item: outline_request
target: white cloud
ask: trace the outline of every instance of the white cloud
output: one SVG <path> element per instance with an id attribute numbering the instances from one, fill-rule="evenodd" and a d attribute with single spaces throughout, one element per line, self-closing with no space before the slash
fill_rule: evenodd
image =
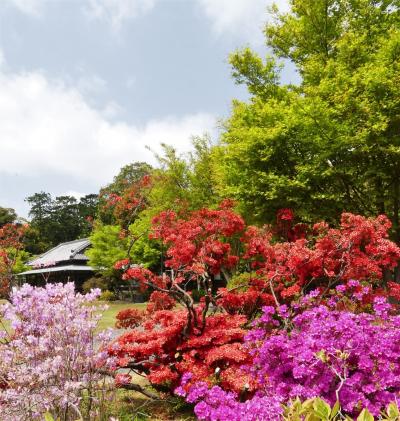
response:
<path id="1" fill-rule="evenodd" d="M 112 28 L 115 30 L 119 29 L 124 21 L 130 19 L 143 15 L 152 9 L 155 4 L 155 0 L 88 0 L 89 6 L 88 11 L 88 15 L 93 18 L 103 20 L 111 24 Z"/>
<path id="2" fill-rule="evenodd" d="M 86 195 L 86 193 L 78 192 L 73 190 L 69 190 L 61 194 L 61 196 L 71 196 L 79 200 Z"/>
<path id="3" fill-rule="evenodd" d="M 42 9 L 44 5 L 44 0 L 8 0 L 8 2 L 12 4 L 23 13 L 35 16 L 38 16 L 42 13 Z"/>
<path id="4" fill-rule="evenodd" d="M 79 91 L 88 94 L 95 94 L 100 93 L 105 91 L 107 87 L 107 83 L 104 79 L 97 75 L 90 75 L 92 76 L 85 75 L 81 75 L 76 82 L 77 87 Z"/>
<path id="5" fill-rule="evenodd" d="M 215 125 L 215 117 L 204 113 L 189 115 L 179 118 L 170 116 L 159 120 L 151 120 L 141 127 L 128 124 L 122 121 L 108 120 L 104 112 L 92 108 L 78 90 L 69 87 L 61 82 L 48 80 L 41 73 L 12 74 L 0 73 L 0 161 L 0 166 L 2 173 L 11 175 L 17 173 L 22 176 L 39 177 L 43 176 L 43 188 L 46 189 L 46 173 L 83 180 L 99 186 L 109 182 L 122 166 L 133 161 L 142 161 L 155 162 L 152 153 L 146 149 L 146 145 L 157 151 L 161 142 L 173 145 L 180 151 L 190 150 L 190 136 L 213 130 Z"/>
<path id="6" fill-rule="evenodd" d="M 114 30 L 118 30 L 124 21 L 140 16 L 141 16 L 149 11 L 154 7 L 156 0 L 81 0 L 72 3 L 75 5 L 79 5 L 89 18 L 102 20 L 110 24 Z M 2 0 L 14 5 L 17 9 L 26 14 L 36 16 L 40 16 L 47 5 L 51 0 Z"/>
<path id="7" fill-rule="evenodd" d="M 198 0 L 199 3 L 207 17 L 211 20 L 213 29 L 217 35 L 221 35 L 225 33 L 245 39 L 255 44 L 261 44 L 263 40 L 262 30 L 264 25 L 268 18 L 267 12 L 267 8 L 274 3 L 282 10 L 287 10 L 288 0 Z"/>

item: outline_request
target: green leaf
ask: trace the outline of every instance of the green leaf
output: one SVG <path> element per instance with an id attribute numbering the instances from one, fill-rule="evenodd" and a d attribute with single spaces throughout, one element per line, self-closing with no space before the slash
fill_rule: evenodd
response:
<path id="1" fill-rule="evenodd" d="M 44 420 L 47 421 L 55 421 L 52 415 L 48 412 L 47 411 L 44 415 Z"/>
<path id="2" fill-rule="evenodd" d="M 368 410 L 369 409 L 364 408 L 360 414 L 357 418 L 357 421 L 374 421 L 374 417 L 372 415 Z"/>
<path id="3" fill-rule="evenodd" d="M 399 419 L 400 415 L 400 413 L 397 404 L 393 402 L 392 402 L 388 405 L 387 409 L 387 413 L 390 419 L 396 420 Z"/>
<path id="4" fill-rule="evenodd" d="M 338 413 L 340 409 L 340 405 L 339 401 L 336 401 L 336 402 L 332 409 L 331 416 L 330 414 L 331 419 L 335 419 L 334 418 Z"/>
<path id="5" fill-rule="evenodd" d="M 313 405 L 314 410 L 319 417 L 323 420 L 329 420 L 329 417 L 331 413 L 331 409 L 328 403 L 327 403 L 323 400 L 320 398 L 316 398 Z"/>

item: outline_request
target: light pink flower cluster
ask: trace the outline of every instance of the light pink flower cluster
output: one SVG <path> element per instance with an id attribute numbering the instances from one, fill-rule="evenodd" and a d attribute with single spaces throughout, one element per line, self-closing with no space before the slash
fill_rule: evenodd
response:
<path id="1" fill-rule="evenodd" d="M 48 284 L 43 289 L 25 284 L 19 289 L 13 289 L 10 302 L 0 307 L 0 317 L 4 323 L 0 328 L 0 405 L 1 419 L 6 419 L 10 421 L 42 419 L 45 412 L 49 411 L 56 417 L 67 413 L 74 414 L 74 419 L 79 418 L 79 406 L 83 393 L 89 396 L 96 393 L 96 388 L 102 376 L 99 372 L 99 368 L 108 368 L 113 364 L 103 349 L 109 340 L 109 334 L 95 335 L 95 330 L 100 317 L 99 308 L 93 304 L 101 290 L 95 290 L 85 295 L 75 293 L 73 283 L 66 284 Z"/>

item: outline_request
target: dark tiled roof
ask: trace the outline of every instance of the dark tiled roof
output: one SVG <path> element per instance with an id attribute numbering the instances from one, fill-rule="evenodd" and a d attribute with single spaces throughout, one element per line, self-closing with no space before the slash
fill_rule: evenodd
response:
<path id="1" fill-rule="evenodd" d="M 90 246 L 90 241 L 87 239 L 80 239 L 78 240 L 62 243 L 46 252 L 40 256 L 28 262 L 29 266 L 36 267 L 54 266 L 61 262 L 66 262 L 83 261 L 87 261 L 88 257 L 84 255 L 84 251 Z"/>

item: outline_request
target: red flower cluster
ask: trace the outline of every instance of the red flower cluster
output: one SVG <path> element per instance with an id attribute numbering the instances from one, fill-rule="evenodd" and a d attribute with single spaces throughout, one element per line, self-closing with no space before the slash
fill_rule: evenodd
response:
<path id="1" fill-rule="evenodd" d="M 174 311 L 168 310 L 162 310 L 149 314 L 142 324 L 143 329 L 131 331 L 120 336 L 112 345 L 109 352 L 120 359 L 121 366 L 133 368 L 139 372 L 147 374 L 150 381 L 154 384 L 175 387 L 184 372 L 190 371 L 194 374 L 193 381 L 211 379 L 217 371 L 220 381 L 230 389 L 241 390 L 248 380 L 244 375 L 239 376 L 241 366 L 249 357 L 242 345 L 245 330 L 241 326 L 248 320 L 243 316 L 236 315 L 229 317 L 222 314 L 207 317 L 205 328 L 201 334 L 195 330 L 187 332 L 186 336 L 181 336 L 187 321 L 187 313 L 183 310 Z M 201 309 L 197 309 L 197 316 L 200 317 Z M 236 371 L 236 376 L 231 375 Z"/>
<path id="2" fill-rule="evenodd" d="M 188 219 L 179 219 L 176 213 L 169 211 L 163 212 L 153 219 L 152 238 L 160 239 L 168 246 L 166 266 L 178 271 L 184 266 L 184 272 L 201 275 L 205 273 L 216 274 L 220 273 L 222 267 L 231 268 L 237 264 L 239 257 L 232 253 L 232 246 L 225 238 L 231 238 L 243 231 L 245 225 L 243 219 L 224 204 L 223 207 L 216 210 L 204 209 L 190 213 Z"/>
<path id="3" fill-rule="evenodd" d="M 338 283 L 342 283 L 350 279 L 367 280 L 373 283 L 379 283 L 382 279 L 384 269 L 394 269 L 400 258 L 400 248 L 387 238 L 391 223 L 383 214 L 374 219 L 348 213 L 343 213 L 339 229 L 328 228 L 326 224 L 316 224 L 313 231 L 313 235 L 290 242 L 272 243 L 270 232 L 252 227 L 248 229 L 244 239 L 246 243 L 246 250 L 245 257 L 250 261 L 252 266 L 265 281 L 265 287 L 273 287 L 275 293 L 284 300 L 290 300 L 301 292 L 303 288 L 330 287 Z"/>
<path id="4" fill-rule="evenodd" d="M 0 229 L 0 297 L 7 297 L 10 289 L 10 282 L 13 276 L 13 272 L 18 256 L 19 251 L 23 249 L 23 245 L 22 240 L 29 226 L 25 225 L 10 223 L 3 225 Z"/>
<path id="5" fill-rule="evenodd" d="M 217 304 L 229 314 L 242 314 L 250 318 L 265 305 L 273 305 L 275 304 L 273 296 L 269 293 L 263 292 L 264 288 L 260 289 L 250 285 L 250 288 L 243 292 L 229 291 L 225 288 L 220 288 L 218 291 L 218 295 Z"/>

